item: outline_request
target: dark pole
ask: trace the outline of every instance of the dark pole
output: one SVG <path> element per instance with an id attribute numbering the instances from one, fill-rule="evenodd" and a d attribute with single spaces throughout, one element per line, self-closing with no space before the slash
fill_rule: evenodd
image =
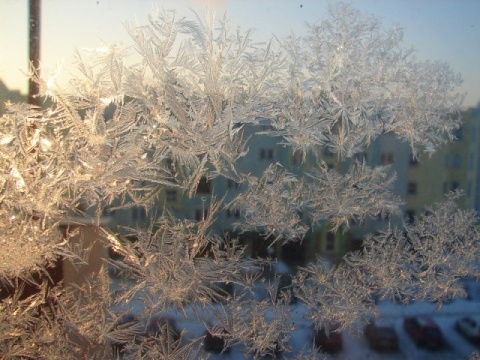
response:
<path id="1" fill-rule="evenodd" d="M 30 70 L 34 69 L 39 76 L 40 56 L 40 35 L 41 29 L 40 25 L 41 9 L 41 0 L 29 0 L 29 62 Z M 28 103 L 34 105 L 40 105 L 40 100 L 37 95 L 39 94 L 39 85 L 31 79 L 29 79 L 29 86 Z"/>

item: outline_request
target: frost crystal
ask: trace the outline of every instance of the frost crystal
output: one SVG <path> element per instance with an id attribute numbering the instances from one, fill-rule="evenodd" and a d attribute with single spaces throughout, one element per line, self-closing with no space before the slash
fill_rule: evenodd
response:
<path id="1" fill-rule="evenodd" d="M 22 104 L 10 104 L 0 123 L 0 226 L 2 230 L 0 272 L 5 289 L 0 306 L 1 339 L 0 352 L 8 358 L 107 358 L 113 355 L 128 358 L 201 358 L 200 342 L 178 328 L 168 314 L 176 311 L 213 325 L 207 329 L 223 339 L 226 346 L 239 346 L 251 357 L 274 356 L 289 351 L 289 338 L 295 326 L 289 317 L 289 302 L 299 300 L 308 308 L 307 319 L 318 328 L 338 323 L 341 328 L 357 326 L 376 312 L 374 297 L 389 298 L 403 302 L 420 299 L 442 302 L 462 294 L 457 278 L 467 276 L 478 277 L 479 234 L 475 213 L 456 206 L 456 193 L 405 228 L 390 227 L 365 239 L 362 251 L 348 254 L 337 267 L 320 260 L 297 270 L 293 277 L 269 275 L 270 261 L 250 258 L 238 239 L 213 232 L 213 225 L 223 211 L 235 209 L 240 217 L 235 226 L 240 234 L 254 231 L 264 236 L 267 247 L 302 241 L 308 232 L 323 226 L 338 232 L 378 216 L 388 219 L 400 213 L 401 200 L 392 191 L 396 176 L 386 167 L 370 167 L 352 159 L 382 134 L 392 134 L 409 143 L 413 153 L 424 150 L 430 153 L 449 139 L 462 120 L 456 115 L 463 98 L 456 90 L 461 80 L 446 64 L 416 61 L 411 50 L 402 47 L 401 29 L 384 30 L 377 19 L 359 13 L 350 6 L 341 3 L 331 7 L 325 20 L 309 26 L 307 36 L 255 44 L 250 31 L 231 30 L 226 17 L 217 21 L 213 13 L 190 21 L 173 12 L 155 12 L 146 26 L 126 25 L 142 62 L 127 67 L 128 52 L 118 46 L 76 52 L 77 72 L 68 91 L 59 88 L 52 79 L 32 75 L 51 104 L 42 109 Z M 143 227 L 123 229 L 122 234 L 102 228 L 99 233 L 114 256 L 78 287 L 62 287 L 49 278 L 49 269 L 60 256 L 79 266 L 87 262 L 93 246 L 82 250 L 73 240 L 78 219 L 99 226 L 103 211 L 144 208 L 151 221 Z M 238 165 L 249 156 L 248 126 L 265 126 L 259 119 L 269 119 L 271 125 L 261 135 L 277 139 L 282 149 L 298 155 L 301 171 L 281 163 L 271 164 L 258 174 Z M 224 178 L 238 185 L 236 192 L 202 199 L 202 215 L 196 222 L 156 206 L 164 193 L 173 189 L 186 198 L 198 199 L 201 184 Z M 332 169 L 320 158 L 325 149 L 350 165 Z M 22 284 L 34 284 L 37 293 L 27 293 Z M 141 302 L 140 310 L 125 309 L 125 305 Z M 115 288 L 109 273 L 126 285 Z M 70 224 L 62 235 L 58 225 Z M 305 349 L 313 358 L 319 352 Z M 265 296 L 258 298 L 260 286 Z"/>

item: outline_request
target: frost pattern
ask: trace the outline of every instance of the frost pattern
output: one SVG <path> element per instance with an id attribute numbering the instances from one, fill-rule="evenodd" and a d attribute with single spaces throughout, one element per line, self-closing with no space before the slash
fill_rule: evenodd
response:
<path id="1" fill-rule="evenodd" d="M 374 296 L 405 302 L 424 298 L 440 303 L 463 293 L 457 281 L 462 276 L 478 277 L 479 235 L 475 213 L 457 207 L 454 193 L 412 224 L 365 237 L 363 251 L 348 254 L 340 265 L 332 267 L 320 260 L 299 270 L 287 287 L 278 279 L 271 279 L 264 300 L 251 296 L 269 262 L 247 258 L 237 239 L 219 236 L 210 230 L 218 214 L 231 207 L 242 210 L 237 230 L 261 232 L 267 241 L 299 242 L 312 227 L 327 226 L 338 232 L 373 217 L 398 215 L 401 202 L 391 191 L 395 178 L 386 167 L 372 168 L 351 159 L 381 134 L 390 133 L 409 143 L 414 154 L 423 150 L 431 152 L 450 139 L 462 120 L 457 115 L 463 96 L 456 91 L 461 79 L 446 64 L 416 61 L 411 50 L 402 48 L 402 29 L 384 30 L 378 20 L 341 3 L 330 7 L 328 16 L 318 24 L 309 25 L 308 36 L 255 44 L 250 31 L 232 30 L 226 17 L 217 21 L 213 12 L 188 20 L 171 11 L 153 13 L 147 25 L 126 25 L 141 62 L 128 66 L 129 51 L 114 44 L 99 51 L 78 51 L 75 55 L 78 70 L 69 89 L 58 88 L 52 76 L 32 74 L 50 104 L 41 109 L 22 104 L 10 104 L 0 123 L 0 224 L 2 229 L 0 275 L 12 293 L 2 293 L 0 351 L 8 358 L 64 359 L 66 353 L 74 357 L 110 358 L 113 350 L 123 352 L 125 358 L 196 358 L 201 341 L 176 330 L 164 315 L 168 311 L 192 312 L 200 319 L 213 308 L 211 331 L 224 337 L 227 345 L 240 344 L 251 357 L 273 356 L 288 349 L 288 340 L 294 325 L 288 320 L 288 303 L 294 297 L 304 302 L 310 311 L 308 316 L 317 328 L 339 323 L 342 328 L 358 326 L 375 312 Z M 78 250 L 58 229 L 59 224 L 75 222 L 72 214 L 85 216 L 98 224 L 103 210 L 134 206 L 151 210 L 152 221 L 146 228 L 129 229 L 126 236 L 102 229 L 107 244 L 118 255 L 81 286 L 72 289 L 54 285 L 46 272 L 59 255 L 81 265 L 89 249 Z M 244 138 L 244 126 L 259 124 L 259 119 L 271 119 L 273 127 L 262 134 L 277 137 L 283 146 L 300 155 L 307 171 L 300 173 L 274 163 L 258 176 L 239 171 L 237 161 L 249 153 L 248 138 Z M 243 185 L 235 198 L 211 198 L 206 216 L 198 222 L 176 217 L 174 212 L 155 213 L 156 198 L 166 189 L 177 189 L 183 196 L 194 197 L 201 179 L 211 180 L 221 176 Z M 324 148 L 338 155 L 338 160 L 354 163 L 345 171 L 330 168 L 319 159 Z M 107 267 L 132 286 L 111 291 Z M 143 308 L 137 315 L 120 306 L 139 297 Z M 28 294 L 20 280 L 37 286 L 39 293 Z M 305 349 L 304 356 L 319 356 L 317 349 Z"/>

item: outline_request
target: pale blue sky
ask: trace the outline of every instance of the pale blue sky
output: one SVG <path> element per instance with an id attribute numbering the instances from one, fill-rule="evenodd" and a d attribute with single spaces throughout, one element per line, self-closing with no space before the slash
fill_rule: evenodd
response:
<path id="1" fill-rule="evenodd" d="M 204 5 L 209 4 L 215 6 L 221 15 L 225 10 L 229 18 L 242 29 L 255 28 L 257 38 L 264 40 L 274 33 L 282 39 L 293 31 L 300 35 L 305 29 L 305 22 L 314 23 L 324 16 L 329 1 L 325 0 L 163 0 L 159 1 L 145 0 L 42 0 L 42 62 L 50 67 L 63 62 L 65 70 L 72 65 L 73 49 L 101 47 L 103 43 L 121 42 L 126 45 L 131 43 L 122 23 L 136 20 L 146 24 L 152 5 L 167 9 L 177 9 L 180 13 L 190 16 L 189 7 L 202 13 Z M 461 73 L 464 79 L 464 88 L 468 93 L 465 106 L 474 106 L 480 101 L 480 0 L 358 0 L 351 2 L 355 7 L 379 17 L 386 28 L 396 23 L 405 29 L 405 46 L 412 45 L 417 51 L 417 58 L 446 61 L 455 71 Z M 26 91 L 27 83 L 25 76 L 28 61 L 27 36 L 28 0 L 0 0 L 0 78 L 10 88 Z"/>

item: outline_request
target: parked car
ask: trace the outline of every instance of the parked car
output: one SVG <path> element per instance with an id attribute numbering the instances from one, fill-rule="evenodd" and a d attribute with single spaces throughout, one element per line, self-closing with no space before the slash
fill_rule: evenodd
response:
<path id="1" fill-rule="evenodd" d="M 475 344 L 480 344 L 480 323 L 476 320 L 470 317 L 465 317 L 460 319 L 455 322 L 455 329 L 468 340 Z"/>
<path id="2" fill-rule="evenodd" d="M 161 352 L 157 356 L 160 358 L 176 348 L 177 344 L 180 339 L 181 333 L 174 318 L 168 315 L 162 314 L 156 314 L 149 319 L 145 325 L 143 334 L 135 340 L 138 351 L 137 356 L 139 358 L 149 358 L 148 352 L 152 349 L 156 349 Z"/>
<path id="3" fill-rule="evenodd" d="M 166 315 L 162 314 L 158 314 L 151 317 L 147 323 L 146 328 L 146 336 L 150 337 L 167 336 L 171 336 L 174 341 L 179 340 L 181 331 L 178 329 L 176 321 L 173 317 Z"/>
<path id="4" fill-rule="evenodd" d="M 206 330 L 204 343 L 206 351 L 215 352 L 228 352 L 229 348 L 226 344 L 225 340 L 225 336 L 228 336 L 228 332 L 222 327 L 217 326 L 213 327 L 212 331 Z"/>
<path id="5" fill-rule="evenodd" d="M 116 320 L 113 325 L 108 334 L 108 337 L 112 352 L 113 359 L 120 359 L 127 354 L 127 344 L 132 341 L 132 339 L 136 340 L 141 335 L 142 327 L 140 323 L 136 317 L 132 314 L 128 313 L 129 314 L 125 314 Z"/>
<path id="6" fill-rule="evenodd" d="M 443 335 L 440 329 L 431 317 L 423 316 L 421 317 L 406 317 L 404 320 L 404 328 L 407 333 L 418 346 L 423 347 L 433 350 L 442 348 L 445 344 L 445 340 Z"/>
<path id="7" fill-rule="evenodd" d="M 314 342 L 317 348 L 324 352 L 331 354 L 337 354 L 342 350 L 343 346 L 343 341 L 341 332 L 338 325 L 331 326 L 328 332 L 323 328 L 314 331 Z"/>
<path id="8" fill-rule="evenodd" d="M 393 352 L 398 351 L 399 347 L 399 342 L 398 337 L 393 325 L 380 325 L 372 321 L 366 325 L 364 332 L 369 344 L 370 348 L 380 352 Z"/>

